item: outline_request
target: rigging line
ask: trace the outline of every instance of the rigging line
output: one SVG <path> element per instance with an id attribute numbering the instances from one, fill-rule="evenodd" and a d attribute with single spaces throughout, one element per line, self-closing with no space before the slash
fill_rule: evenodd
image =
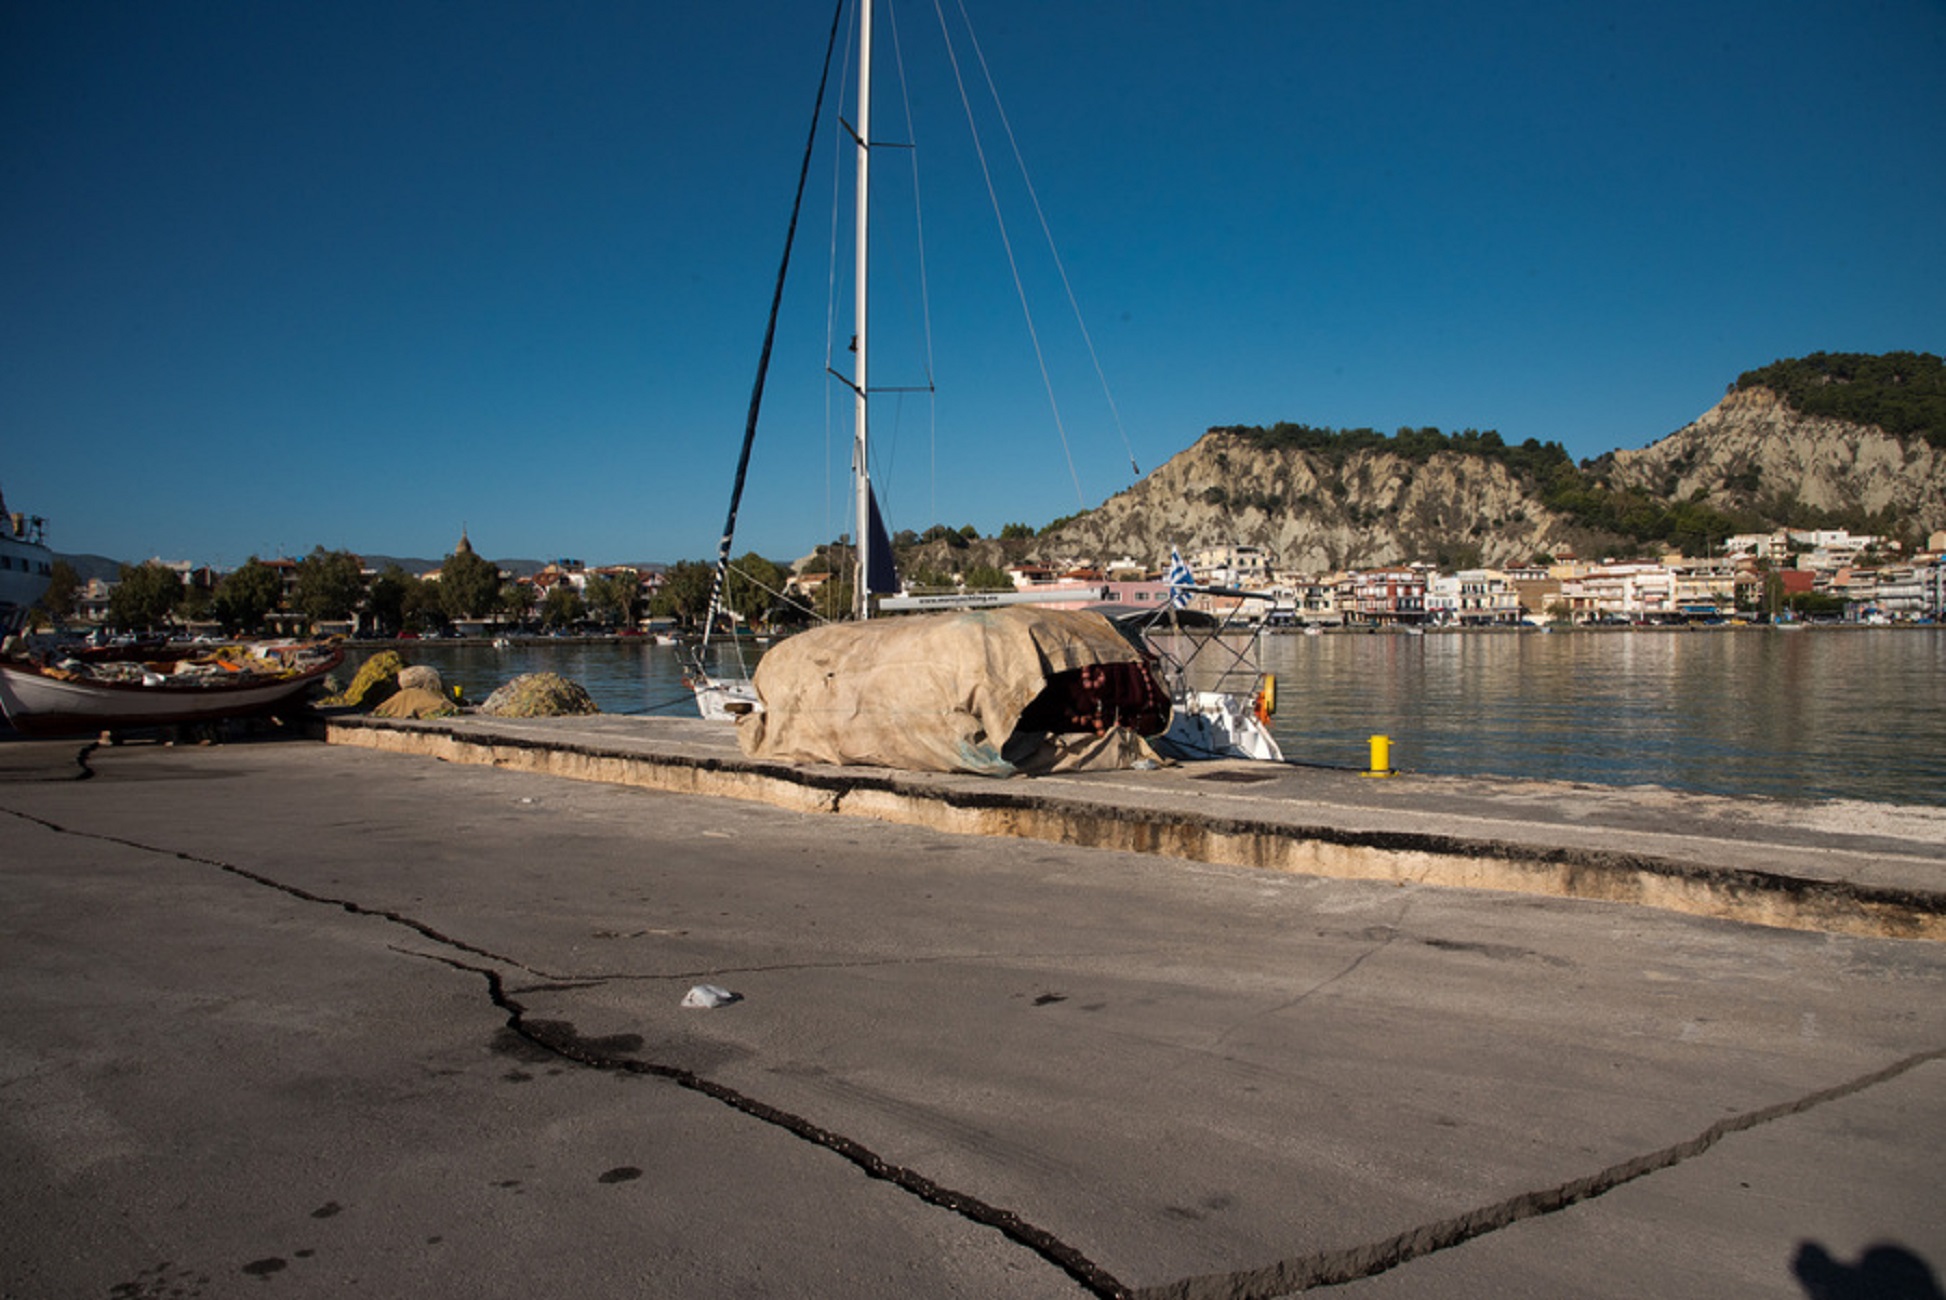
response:
<path id="1" fill-rule="evenodd" d="M 1140 480 L 1141 472 L 1083 315 L 1038 196 L 975 31 L 965 11 L 964 0 L 956 0 L 967 29 L 968 37 L 1025 187 L 1079 330 L 1095 370 L 1114 423 L 1122 441 L 1135 477 Z"/>
<path id="2" fill-rule="evenodd" d="M 936 382 L 935 352 L 930 309 L 929 279 L 919 169 L 919 153 L 909 91 L 909 84 L 897 19 L 898 6 L 888 7 L 888 16 L 907 137 L 913 140 L 913 147 L 907 149 L 911 170 L 925 377 L 927 391 L 932 391 Z M 929 403 L 929 488 L 931 515 L 937 519 L 937 400 Z"/>
<path id="3" fill-rule="evenodd" d="M 940 0 L 935 0 L 934 8 L 939 20 L 948 58 L 967 119 L 974 148 L 995 216 L 998 229 L 1061 444 L 1079 504 L 1085 511 L 1087 503 L 1081 487 L 1073 456 L 1049 373 L 1044 353 L 1028 302 L 1013 246 L 999 202 L 985 150 L 978 131 L 965 82 Z M 965 19 L 963 5 L 960 12 Z"/>
<path id="4" fill-rule="evenodd" d="M 730 504 L 713 577 L 703 633 L 703 645 L 708 644 L 728 572 L 737 517 L 758 424 L 764 388 L 807 179 L 814 153 L 818 127 L 844 8 L 844 0 L 839 0 L 834 15 L 804 155 L 802 160 L 777 279 L 775 283 L 760 357 L 748 407 L 744 436 L 737 465 Z"/>
<path id="5" fill-rule="evenodd" d="M 846 151 L 835 135 L 831 158 L 830 219 L 827 264 L 827 301 L 824 357 L 826 374 L 837 376 L 834 349 L 837 336 L 838 276 L 842 182 Z M 835 412 L 831 385 L 823 386 L 824 455 L 823 468 L 825 502 L 822 538 L 835 539 L 845 531 L 834 526 L 833 473 Z M 849 94 L 854 72 L 853 64 L 854 44 L 848 40 L 844 46 L 839 101 Z M 846 131 L 850 129 L 839 111 L 838 122 Z M 873 0 L 857 0 L 869 4 Z"/>
<path id="6" fill-rule="evenodd" d="M 818 614 L 815 610 L 787 591 L 773 587 L 757 578 L 746 570 L 732 564 L 731 571 L 732 576 L 742 579 L 751 586 L 771 597 L 779 604 L 807 614 L 815 621 L 822 623 L 830 621 Z"/>

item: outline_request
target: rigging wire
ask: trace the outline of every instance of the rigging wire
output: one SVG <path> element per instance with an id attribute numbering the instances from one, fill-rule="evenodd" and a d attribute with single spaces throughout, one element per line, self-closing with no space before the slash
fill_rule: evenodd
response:
<path id="1" fill-rule="evenodd" d="M 764 388 L 808 174 L 815 150 L 818 127 L 844 8 L 844 0 L 840 0 L 835 10 L 804 155 L 801 165 L 777 279 L 774 286 L 762 348 L 748 408 L 745 429 L 733 485 L 732 494 L 711 587 L 703 634 L 703 644 L 707 647 L 729 570 L 737 518 L 759 419 Z"/>
<path id="2" fill-rule="evenodd" d="M 843 151 L 834 133 L 831 163 L 829 238 L 827 256 L 827 294 L 824 360 L 826 373 L 835 373 L 834 347 L 837 334 L 837 281 L 839 250 L 839 226 Z M 824 406 L 824 479 L 825 501 L 823 537 L 834 538 L 839 534 L 834 528 L 833 473 L 834 391 L 826 384 Z M 849 91 L 851 82 L 853 46 L 848 40 L 844 46 L 838 97 L 841 101 Z"/>
<path id="3" fill-rule="evenodd" d="M 956 0 L 971 46 L 1045 240 L 1118 433 L 1123 441 L 1134 476 L 1140 480 L 1141 472 L 1077 298 L 1017 140 L 993 79 L 990 68 L 962 0 Z"/>
<path id="4" fill-rule="evenodd" d="M 925 232 L 916 134 L 912 129 L 913 118 L 907 73 L 897 19 L 898 7 L 894 5 L 887 8 L 901 102 L 908 137 L 914 137 L 914 145 L 906 150 L 910 162 L 917 265 L 921 332 L 923 341 L 925 392 L 935 392 L 936 371 Z M 935 522 L 938 518 L 937 489 L 937 401 L 928 404 L 930 416 L 928 432 L 930 513 Z"/>
<path id="5" fill-rule="evenodd" d="M 935 0 L 934 6 L 957 90 L 968 121 L 975 153 L 994 213 L 997 227 L 1058 434 L 1079 504 L 1085 509 L 1086 503 L 1040 339 L 1027 298 L 1012 240 L 1000 204 L 984 144 L 980 137 L 959 59 L 941 3 Z"/>

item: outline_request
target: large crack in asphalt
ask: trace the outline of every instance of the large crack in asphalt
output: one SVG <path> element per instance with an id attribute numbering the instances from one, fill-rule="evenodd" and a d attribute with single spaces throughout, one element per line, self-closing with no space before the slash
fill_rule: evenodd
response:
<path id="1" fill-rule="evenodd" d="M 911 1168 L 892 1163 L 860 1142 L 688 1069 L 605 1052 L 560 1022 L 528 1020 L 526 1009 L 508 994 L 499 970 L 448 956 L 393 948 L 403 955 L 419 957 L 483 979 L 492 1005 L 505 1013 L 507 1030 L 560 1059 L 589 1068 L 662 1080 L 702 1095 L 835 1154 L 875 1179 L 887 1182 L 925 1202 L 996 1231 L 1061 1270 L 1092 1295 L 1108 1300 L 1128 1300 L 1130 1289 L 1074 1247 L 1011 1211 L 944 1185 Z M 58 834 L 100 841 L 216 869 L 291 898 L 398 925 L 435 944 L 543 979 L 573 978 L 547 975 L 511 958 L 452 937 L 405 914 L 313 892 L 236 864 L 117 836 L 75 829 L 12 808 L 4 812 Z"/>
<path id="2" fill-rule="evenodd" d="M 1411 1228 L 1386 1239 L 1348 1248 L 1321 1250 L 1257 1268 L 1194 1277 L 1133 1292 L 1132 1300 L 1266 1300 L 1375 1275 L 1531 1218 L 1551 1214 L 1602 1195 L 1622 1185 L 1697 1157 L 1728 1136 L 1793 1116 L 1875 1087 L 1930 1062 L 1946 1059 L 1946 1047 L 1911 1055 L 1880 1069 L 1804 1096 L 1728 1117 L 1687 1140 L 1551 1187 L 1527 1192 L 1441 1220 Z"/>
<path id="3" fill-rule="evenodd" d="M 1920 1052 L 1836 1085 L 1720 1120 L 1689 1139 L 1553 1186 L 1525 1192 L 1365 1244 L 1316 1251 L 1248 1269 L 1200 1275 L 1133 1290 L 1074 1247 L 1009 1210 L 944 1185 L 911 1168 L 892 1163 L 862 1143 L 688 1069 L 606 1052 L 561 1022 L 528 1019 L 526 1008 L 509 994 L 499 971 L 449 955 L 393 949 L 482 979 L 493 1007 L 506 1014 L 506 1029 L 537 1048 L 582 1067 L 662 1080 L 699 1094 L 831 1152 L 873 1178 L 997 1232 L 1055 1266 L 1091 1294 L 1109 1300 L 1268 1300 L 1373 1276 L 1530 1219 L 1556 1213 L 1701 1155 L 1727 1137 L 1800 1114 L 1884 1084 L 1925 1064 L 1946 1059 L 1946 1047 Z M 591 978 L 550 974 L 446 934 L 405 914 L 317 893 L 235 864 L 107 834 L 74 829 L 12 808 L 5 813 L 59 834 L 93 839 L 213 868 L 302 901 L 398 925 L 439 946 L 550 981 Z"/>
<path id="4" fill-rule="evenodd" d="M 1009 1210 L 944 1185 L 909 1167 L 893 1164 L 859 1142 L 688 1069 L 611 1054 L 594 1047 L 560 1022 L 528 1020 L 524 1006 L 509 996 L 496 970 L 424 953 L 430 959 L 485 979 L 493 1004 L 507 1013 L 507 1028 L 526 1041 L 554 1055 L 587 1067 L 661 1079 L 698 1093 L 840 1156 L 874 1179 L 886 1181 L 924 1201 L 996 1231 L 1053 1264 L 1095 1296 L 1124 1300 L 1132 1294 L 1128 1288 L 1076 1249 Z"/>

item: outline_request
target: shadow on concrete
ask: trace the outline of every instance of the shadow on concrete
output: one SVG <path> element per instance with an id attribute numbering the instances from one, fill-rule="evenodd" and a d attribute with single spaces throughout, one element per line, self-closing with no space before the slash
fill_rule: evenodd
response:
<path id="1" fill-rule="evenodd" d="M 1865 1250 L 1854 1265 L 1833 1257 L 1820 1243 L 1805 1241 L 1800 1244 L 1791 1266 L 1808 1300 L 1946 1300 L 1936 1276 L 1923 1257 L 1895 1243 L 1876 1243 Z"/>

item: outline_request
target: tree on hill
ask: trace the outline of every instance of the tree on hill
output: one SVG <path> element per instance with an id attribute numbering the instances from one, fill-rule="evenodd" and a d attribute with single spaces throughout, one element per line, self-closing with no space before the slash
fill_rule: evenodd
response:
<path id="1" fill-rule="evenodd" d="M 365 589 L 359 558 L 347 551 L 328 551 L 320 545 L 298 566 L 293 597 L 294 606 L 313 623 L 349 619 L 365 599 Z"/>
<path id="2" fill-rule="evenodd" d="M 564 628 L 571 627 L 581 620 L 587 612 L 581 594 L 570 584 L 563 582 L 550 587 L 542 603 L 541 610 L 543 625 L 550 628 Z"/>
<path id="3" fill-rule="evenodd" d="M 696 561 L 679 561 L 665 571 L 663 585 L 651 602 L 651 612 L 659 617 L 671 617 L 686 625 L 692 625 L 705 616 L 714 574 L 714 566 Z"/>
<path id="4" fill-rule="evenodd" d="M 482 558 L 467 546 L 448 556 L 441 567 L 439 585 L 439 602 L 446 615 L 452 619 L 483 617 L 498 612 L 501 604 L 500 578 L 497 566 Z"/>
<path id="5" fill-rule="evenodd" d="M 725 606 L 747 623 L 763 619 L 782 597 L 782 590 L 788 575 L 784 568 L 752 551 L 733 562 L 726 580 Z"/>
<path id="6" fill-rule="evenodd" d="M 217 586 L 213 598 L 211 612 L 226 629 L 240 633 L 249 633 L 263 630 L 269 614 L 281 604 L 284 595 L 283 578 L 278 572 L 253 555 L 243 565 L 224 576 Z"/>
<path id="7" fill-rule="evenodd" d="M 137 566 L 122 566 L 119 581 L 110 593 L 108 615 L 112 625 L 129 630 L 153 628 L 165 625 L 183 597 L 184 589 L 181 577 L 173 570 L 154 561 Z"/>
<path id="8" fill-rule="evenodd" d="M 380 632 L 395 633 L 405 628 L 408 604 L 414 597 L 415 588 L 423 586 L 423 581 L 408 574 L 398 564 L 390 564 L 372 580 L 367 593 L 367 606 L 373 628 Z"/>
<path id="9" fill-rule="evenodd" d="M 82 585 L 79 573 L 66 561 L 57 559 L 52 562 L 48 585 L 36 602 L 37 609 L 58 624 L 72 618 L 78 606 Z"/>
<path id="10" fill-rule="evenodd" d="M 588 580 L 582 596 L 588 612 L 608 626 L 633 626 L 640 602 L 640 583 L 632 572 L 608 574 L 598 574 Z"/>
<path id="11" fill-rule="evenodd" d="M 962 573 L 963 586 L 969 591 L 1010 591 L 1014 589 L 1013 579 L 1005 570 L 993 565 L 974 565 Z"/>
<path id="12" fill-rule="evenodd" d="M 1782 360 L 1740 375 L 1733 387 L 1738 391 L 1760 386 L 1778 392 L 1788 405 L 1801 413 L 1879 427 L 1895 437 L 1920 437 L 1936 448 L 1946 449 L 1946 365 L 1938 355 L 1901 351 L 1878 355 L 1851 353 L 1814 353 L 1802 358 Z"/>

